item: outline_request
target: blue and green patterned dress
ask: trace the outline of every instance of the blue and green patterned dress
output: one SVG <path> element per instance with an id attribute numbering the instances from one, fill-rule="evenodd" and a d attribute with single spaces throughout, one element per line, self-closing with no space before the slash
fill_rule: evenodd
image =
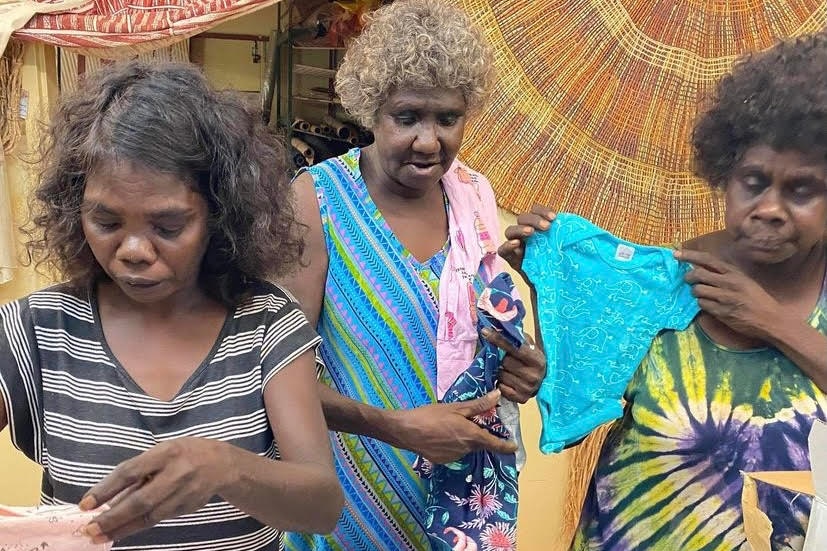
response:
<path id="1" fill-rule="evenodd" d="M 408 409 L 436 402 L 436 339 L 439 279 L 446 261 L 447 245 L 426 262 L 419 262 L 397 239 L 368 193 L 359 168 L 360 149 L 353 149 L 344 155 L 313 166 L 308 171 L 314 179 L 329 259 L 324 301 L 317 330 L 323 338 L 320 352 L 327 367 L 320 379 L 346 397 L 384 409 Z M 417 455 L 370 438 L 341 433 L 331 433 L 336 469 L 346 497 L 345 511 L 331 536 L 285 535 L 286 550 L 406 551 L 431 549 L 425 529 L 426 485 L 412 467 Z M 485 284 L 478 276 L 475 288 Z"/>
<path id="2" fill-rule="evenodd" d="M 776 349 L 732 350 L 713 343 L 696 321 L 683 331 L 667 331 L 658 336 L 627 389 L 625 416 L 610 430 L 588 493 L 573 547 L 576 551 L 659 551 L 747 551 L 740 504 L 743 471 L 809 470 L 807 437 L 814 419 L 825 419 L 827 399 L 808 377 Z M 801 549 L 810 507 L 810 499 L 759 484 L 759 501 L 775 526 L 771 542 L 774 550 Z M 824 289 L 809 322 L 822 333 L 827 333 L 827 294 Z"/>

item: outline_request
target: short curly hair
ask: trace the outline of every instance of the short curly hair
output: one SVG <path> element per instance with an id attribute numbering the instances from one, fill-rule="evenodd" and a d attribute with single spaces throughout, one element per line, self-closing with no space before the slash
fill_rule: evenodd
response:
<path id="1" fill-rule="evenodd" d="M 693 134 L 694 172 L 715 188 L 724 188 L 732 172 L 746 150 L 755 145 L 767 145 L 779 150 L 793 150 L 827 160 L 827 35 L 819 33 L 781 42 L 766 50 L 747 56 L 736 63 L 730 74 L 724 77 L 718 85 L 712 107 L 697 120 Z"/>
<path id="2" fill-rule="evenodd" d="M 106 276 L 87 243 L 81 222 L 81 209 L 87 176 L 96 168 L 126 161 L 156 171 L 173 174 L 192 185 L 207 201 L 209 243 L 201 266 L 200 283 L 207 294 L 227 305 L 233 305 L 245 295 L 252 279 L 264 279 L 284 274 L 300 260 L 303 245 L 294 214 L 286 150 L 279 137 L 269 130 L 250 106 L 235 93 L 214 90 L 197 67 L 183 63 L 151 63 L 132 61 L 110 65 L 85 78 L 77 91 L 62 98 L 42 142 L 42 169 L 33 199 L 27 246 L 29 260 L 56 271 L 69 282 L 82 287 Z"/>
<path id="3" fill-rule="evenodd" d="M 471 112 L 483 104 L 490 90 L 494 76 L 492 50 L 487 40 L 464 12 L 439 0 L 398 0 L 378 9 L 369 16 L 365 29 L 349 46 L 336 77 L 336 90 L 344 108 L 364 126 L 370 128 L 375 122 L 378 111 L 393 90 L 410 87 L 424 88 L 441 87 L 461 90 Z"/>

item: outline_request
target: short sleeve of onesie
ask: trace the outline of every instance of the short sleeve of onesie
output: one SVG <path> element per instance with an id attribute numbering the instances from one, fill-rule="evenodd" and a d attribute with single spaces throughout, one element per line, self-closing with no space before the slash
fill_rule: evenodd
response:
<path id="1" fill-rule="evenodd" d="M 528 240 L 522 269 L 536 288 L 539 324 L 549 368 L 537 396 L 542 422 L 540 448 L 543 453 L 557 452 L 587 435 L 599 425 L 622 416 L 621 396 L 656 334 L 665 329 L 685 329 L 698 312 L 697 302 L 691 293 L 691 287 L 682 278 L 691 267 L 674 259 L 670 249 L 640 245 L 621 240 L 578 215 L 559 213 L 548 232 L 538 232 Z"/>

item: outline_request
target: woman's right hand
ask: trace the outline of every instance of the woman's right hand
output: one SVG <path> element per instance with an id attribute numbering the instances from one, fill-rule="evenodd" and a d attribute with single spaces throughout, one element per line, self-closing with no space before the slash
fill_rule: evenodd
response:
<path id="1" fill-rule="evenodd" d="M 525 252 L 525 239 L 538 230 L 543 231 L 548 230 L 556 215 L 554 211 L 542 205 L 535 205 L 531 210 L 518 216 L 516 225 L 512 225 L 506 228 L 505 235 L 506 241 L 498 248 L 498 253 L 517 272 L 522 273 L 522 263 Z"/>
<path id="2" fill-rule="evenodd" d="M 494 435 L 477 423 L 474 419 L 484 417 L 493 412 L 500 398 L 500 390 L 495 390 L 480 398 L 464 402 L 431 404 L 408 410 L 399 410 L 394 412 L 396 432 L 392 445 L 412 451 L 435 464 L 443 464 L 455 461 L 473 451 L 487 450 L 503 454 L 516 453 L 517 447 L 514 442 Z"/>
<path id="3" fill-rule="evenodd" d="M 85 532 L 95 544 L 115 541 L 148 529 L 161 521 L 197 511 L 207 503 L 213 495 L 219 494 L 221 486 L 231 479 L 233 448 L 227 443 L 212 439 L 192 437 L 185 437 L 160 442 L 148 450 L 121 463 L 88 491 L 78 505 L 82 510 L 89 511 L 108 503 L 110 507 L 92 520 L 85 528 Z"/>

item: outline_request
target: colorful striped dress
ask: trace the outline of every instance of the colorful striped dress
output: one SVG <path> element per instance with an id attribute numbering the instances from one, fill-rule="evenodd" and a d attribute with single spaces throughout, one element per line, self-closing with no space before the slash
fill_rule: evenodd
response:
<path id="1" fill-rule="evenodd" d="M 323 339 L 321 354 L 327 368 L 320 379 L 345 396 L 384 409 L 408 409 L 436 402 L 436 339 L 439 277 L 445 264 L 448 245 L 426 262 L 419 263 L 395 236 L 369 194 L 359 168 L 360 149 L 355 149 L 308 169 L 314 179 L 329 260 L 324 299 L 317 329 Z M 347 506 L 334 532 L 329 537 L 287 533 L 285 543 L 287 550 L 350 550 L 355 551 L 426 550 L 431 548 L 424 526 L 427 489 L 422 479 L 411 469 L 417 455 L 370 438 L 331 432 L 337 473 L 345 491 Z"/>
<path id="2" fill-rule="evenodd" d="M 734 350 L 715 344 L 695 321 L 685 331 L 666 331 L 657 337 L 627 390 L 625 415 L 609 433 L 589 489 L 573 548 L 577 551 L 615 550 L 747 551 L 740 504 L 743 471 L 809 470 L 807 437 L 814 419 L 825 419 L 827 398 L 794 364 L 774 348 Z M 772 549 L 777 550 L 801 550 L 811 499 L 759 484 L 759 501 L 773 523 Z M 824 289 L 809 322 L 822 333 L 827 333 L 827 293 Z"/>

